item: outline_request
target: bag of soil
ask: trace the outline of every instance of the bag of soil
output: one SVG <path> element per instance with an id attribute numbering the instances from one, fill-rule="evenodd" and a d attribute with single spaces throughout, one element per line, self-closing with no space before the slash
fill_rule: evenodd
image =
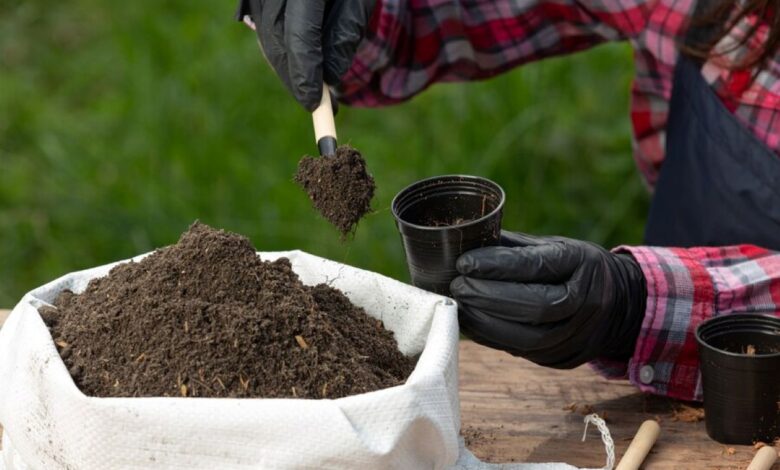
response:
<path id="1" fill-rule="evenodd" d="M 457 309 L 453 301 L 376 274 L 300 252 L 255 253 L 246 239 L 233 237 L 219 242 L 232 253 L 237 245 L 245 257 L 229 266 L 222 262 L 225 254 L 185 234 L 176 246 L 122 262 L 69 274 L 24 295 L 0 330 L 0 422 L 3 426 L 0 470 L 166 468 L 207 469 L 325 468 L 462 469 L 558 469 L 574 467 L 551 464 L 493 466 L 479 462 L 464 448 L 459 432 Z M 236 354 L 222 354 L 227 347 L 252 349 L 252 345 L 240 345 L 246 336 L 253 344 L 265 339 L 242 309 L 247 306 L 217 288 L 213 294 L 190 295 L 204 279 L 213 286 L 215 277 L 242 295 L 258 296 L 256 283 L 229 279 L 236 266 L 265 289 L 283 279 L 287 292 L 278 305 L 311 309 L 311 315 L 329 315 L 297 297 L 333 305 L 348 318 L 319 319 L 331 332 L 325 337 L 304 322 L 302 334 L 294 336 L 283 324 L 270 329 L 303 354 L 316 354 L 312 374 L 300 374 L 302 361 L 278 353 L 278 347 L 262 350 L 267 362 L 283 362 L 282 370 L 303 384 L 298 391 L 276 377 L 261 384 L 250 383 L 251 373 L 258 377 L 274 370 L 270 365 L 235 361 Z M 168 342 L 172 322 L 164 315 L 184 315 L 176 309 L 190 309 L 187 319 L 202 318 L 199 327 L 212 333 L 194 337 L 193 341 L 214 343 L 213 354 L 198 345 L 197 373 L 186 374 L 192 358 L 180 355 L 183 342 Z M 191 256 L 211 258 L 211 264 L 184 279 L 186 268 L 176 263 Z M 139 321 L 138 311 L 147 308 L 140 320 L 147 322 L 146 329 L 121 323 L 129 304 L 134 307 L 133 322 Z M 145 331 L 158 351 L 129 351 Z M 151 273 L 140 268 L 144 259 L 165 275 L 139 285 L 138 279 Z M 397 356 L 393 342 L 402 354 L 419 359 L 407 380 L 400 380 L 410 365 Z M 215 383 L 202 379 L 213 376 L 216 362 L 239 378 L 223 375 Z M 364 329 L 375 329 L 368 341 L 343 322 L 356 322 Z M 181 296 L 197 303 L 168 302 L 149 293 Z M 393 352 L 371 351 L 375 358 L 362 359 L 377 344 L 393 345 Z M 225 234 L 195 224 L 189 233 L 201 230 L 218 237 Z M 113 337 L 106 350 L 105 331 L 126 333 L 126 337 Z M 212 315 L 215 301 L 231 315 Z M 230 326 L 213 334 L 215 320 Z M 198 324 L 179 325 L 192 336 Z M 79 320 L 64 322 L 65 310 Z M 236 336 L 234 319 L 246 332 Z M 353 371 L 343 368 L 351 362 L 359 362 Z M 181 292 L 165 291 L 172 282 Z M 257 312 L 272 319 L 276 312 Z M 144 362 L 144 368 L 125 367 Z M 347 361 L 334 360 L 334 355 L 346 357 Z M 267 395 L 275 398 L 242 398 Z"/>
<path id="2" fill-rule="evenodd" d="M 37 309 L 50 304 L 62 290 L 83 292 L 90 280 L 107 274 L 114 264 L 69 274 L 24 295 L 0 330 L 0 422 L 4 426 L 1 457 L 6 469 L 56 469 L 185 468 L 189 469 L 266 468 L 443 468 L 456 462 L 458 455 L 459 410 L 457 390 L 457 320 L 455 303 L 382 276 L 300 252 L 257 253 L 264 261 L 287 257 L 305 285 L 326 283 L 344 292 L 351 300 L 393 332 L 401 352 L 411 356 L 420 355 L 414 370 L 403 385 L 337 399 L 222 399 L 178 397 L 102 398 L 87 396 L 76 387 Z"/>

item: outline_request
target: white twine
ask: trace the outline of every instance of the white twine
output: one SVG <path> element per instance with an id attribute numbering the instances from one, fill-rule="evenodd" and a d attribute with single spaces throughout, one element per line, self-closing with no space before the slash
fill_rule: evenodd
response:
<path id="1" fill-rule="evenodd" d="M 594 413 L 585 416 L 584 420 L 585 426 L 582 439 L 583 443 L 586 440 L 588 425 L 592 423 L 597 427 L 601 434 L 601 438 L 604 444 L 607 457 L 605 466 L 600 470 L 613 470 L 615 463 L 615 456 L 614 443 L 609 430 L 604 420 Z M 587 469 L 590 470 L 597 470 L 595 469 Z"/>

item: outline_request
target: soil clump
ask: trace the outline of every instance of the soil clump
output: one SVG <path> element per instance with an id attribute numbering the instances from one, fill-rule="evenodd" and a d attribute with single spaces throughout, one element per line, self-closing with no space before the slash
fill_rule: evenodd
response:
<path id="1" fill-rule="evenodd" d="M 54 302 L 56 308 L 46 307 L 39 310 L 76 385 L 87 395 L 109 397 L 170 396 L 203 397 L 336 398 L 398 385 L 404 382 L 414 367 L 414 360 L 401 354 L 392 333 L 350 301 L 342 292 L 324 284 L 304 286 L 285 257 L 272 262 L 260 260 L 248 238 L 195 222 L 176 244 L 159 250 L 140 261 L 118 265 L 105 277 L 92 280 L 82 294 L 63 291 Z"/>
<path id="2" fill-rule="evenodd" d="M 340 231 L 343 239 L 350 233 L 361 218 L 371 209 L 370 205 L 375 189 L 374 178 L 367 172 L 365 160 L 356 149 L 344 145 L 338 147 L 335 156 L 323 157 L 305 156 L 300 160 L 294 180 L 305 190 L 317 211 Z"/>

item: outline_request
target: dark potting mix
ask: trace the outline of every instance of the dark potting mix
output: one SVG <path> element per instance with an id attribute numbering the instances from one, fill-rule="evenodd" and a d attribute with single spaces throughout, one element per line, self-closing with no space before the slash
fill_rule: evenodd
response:
<path id="1" fill-rule="evenodd" d="M 336 398 L 398 385 L 404 382 L 414 367 L 414 360 L 401 354 L 392 333 L 349 300 L 341 291 L 324 284 L 305 286 L 292 269 L 288 258 L 262 262 L 248 238 L 195 222 L 176 244 L 159 250 L 140 261 L 119 264 L 105 277 L 92 280 L 81 295 L 64 290 L 54 301 L 56 308 L 46 307 L 39 310 L 76 385 L 87 395 L 109 397 L 167 396 L 208 397 L 261 397 Z"/>
<path id="2" fill-rule="evenodd" d="M 321 157 L 306 156 L 300 160 L 294 179 L 306 192 L 317 211 L 340 231 L 343 237 L 350 233 L 361 218 L 371 209 L 370 205 L 375 189 L 375 183 L 371 175 L 367 172 L 365 160 L 356 149 L 343 145 L 337 148 L 335 156 Z"/>

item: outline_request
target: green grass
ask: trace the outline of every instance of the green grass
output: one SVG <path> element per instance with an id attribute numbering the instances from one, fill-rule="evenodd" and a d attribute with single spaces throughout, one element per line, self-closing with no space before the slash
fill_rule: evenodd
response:
<path id="1" fill-rule="evenodd" d="M 407 281 L 402 248 L 389 211 L 390 200 L 400 188 L 420 178 L 447 173 L 475 173 L 498 181 L 508 193 L 504 228 L 582 238 L 608 245 L 640 242 L 648 199 L 632 162 L 628 102 L 632 67 L 630 47 L 614 44 L 571 57 L 539 62 L 486 82 L 435 86 L 407 104 L 383 109 L 342 109 L 337 119 L 340 139 L 361 149 L 378 184 L 374 212 L 361 223 L 353 240 L 342 244 L 336 231 L 317 215 L 290 178 L 301 155 L 315 151 L 309 115 L 289 98 L 260 56 L 252 31 L 232 21 L 233 3 L 140 0 L 136 2 L 8 0 L 0 4 L 0 306 L 12 306 L 24 292 L 61 274 L 127 257 L 170 243 L 195 219 L 247 235 L 260 250 L 300 249 Z"/>

